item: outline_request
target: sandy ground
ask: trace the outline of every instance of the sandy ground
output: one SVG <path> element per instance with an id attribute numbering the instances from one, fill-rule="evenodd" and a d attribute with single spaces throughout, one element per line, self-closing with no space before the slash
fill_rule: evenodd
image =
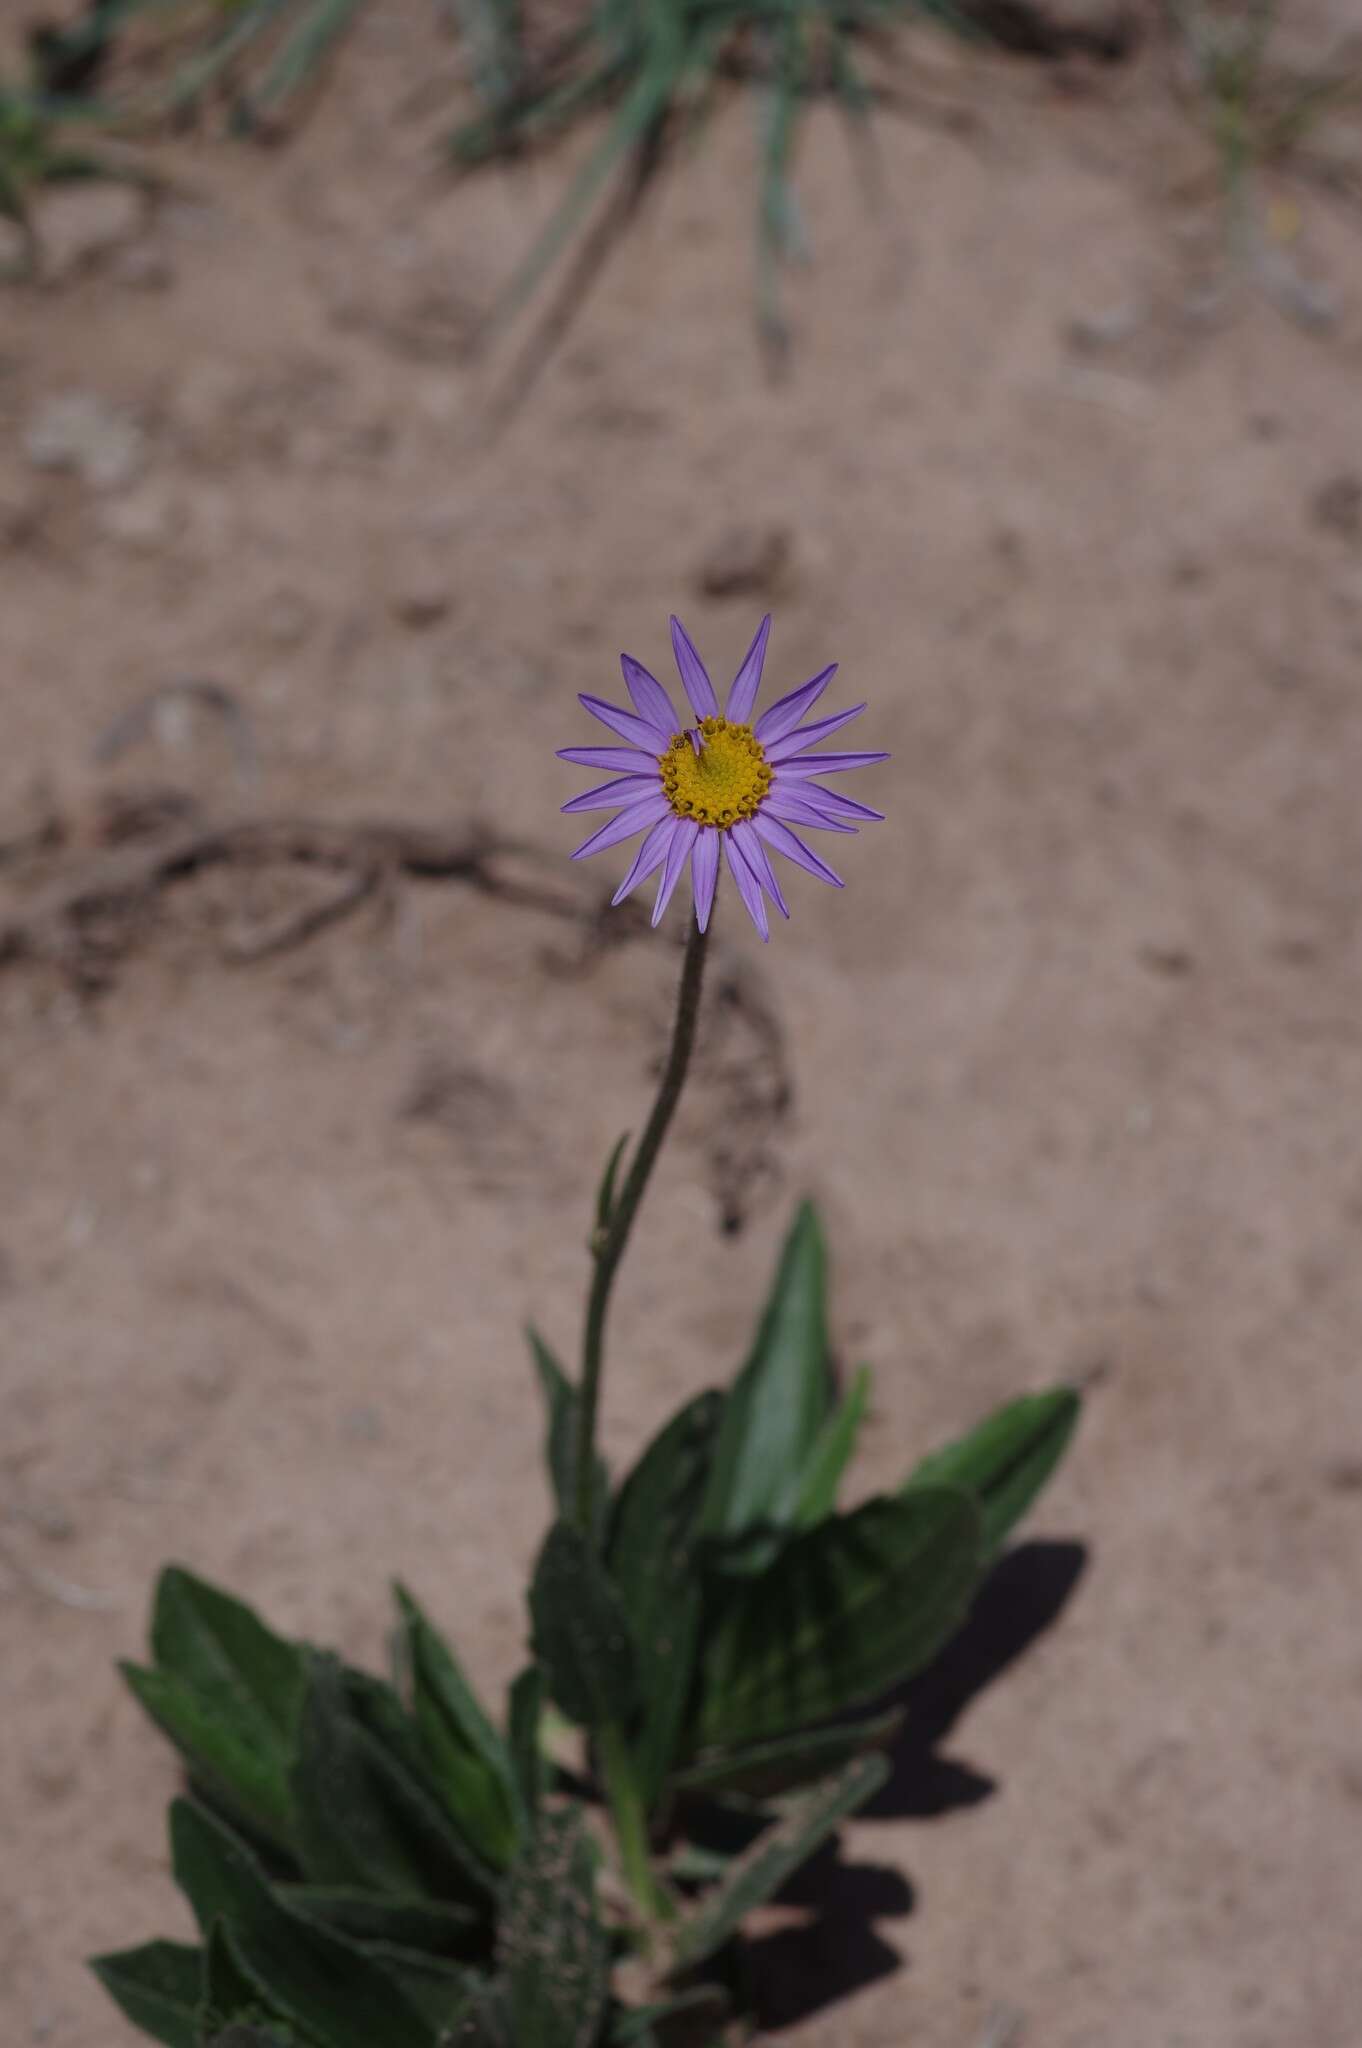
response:
<path id="1" fill-rule="evenodd" d="M 941 1688 L 884 1813 L 851 1827 L 808 1936 L 766 1940 L 772 2016 L 802 2048 L 975 2048 L 999 2004 L 1024 2012 L 1032 2048 L 1348 2048 L 1359 2040 L 1362 1334 L 1362 926 L 1362 233 L 1324 197 L 1302 196 L 1293 257 L 1338 300 L 1334 326 L 1308 334 L 1247 289 L 1206 313 L 1215 215 L 1178 191 L 1206 165 L 1153 56 L 1118 73 L 942 69 L 926 97 L 972 114 L 883 124 L 884 212 L 867 218 L 838 123 L 813 119 L 798 168 L 817 260 L 794 286 L 795 374 L 772 388 L 749 336 L 751 120 L 738 104 L 646 215 L 520 417 L 494 446 L 479 428 L 495 377 L 451 352 L 561 182 L 564 159 L 451 191 L 429 172 L 430 110 L 395 135 L 389 116 L 429 68 L 423 4 L 369 15 L 307 132 L 283 154 L 187 145 L 172 161 L 187 191 L 122 245 L 86 214 L 57 221 L 60 276 L 0 301 L 3 915 L 33 918 L 123 830 L 137 858 L 157 792 L 222 817 L 487 825 L 544 850 L 537 883 L 570 889 L 575 777 L 552 749 L 589 737 L 574 692 L 611 689 L 621 646 L 662 665 L 670 608 L 729 670 L 768 601 L 777 613 L 770 674 L 788 688 L 834 656 L 892 763 L 859 780 L 890 821 L 841 847 L 845 895 L 793 878 L 793 920 L 764 951 L 728 902 L 707 1050 L 620 1289 L 604 1433 L 618 1460 L 680 1399 L 733 1365 L 791 1202 L 814 1191 L 833 1239 L 838 1350 L 877 1373 L 860 1492 L 1015 1389 L 1092 1374 L 1085 1430 L 989 1611 L 1030 1643 L 993 1682 Z M 492 1693 L 522 1658 L 521 1581 L 546 1517 L 522 1318 L 574 1344 L 589 1190 L 606 1147 L 644 1104 L 677 962 L 666 936 L 603 947 L 569 919 L 464 885 L 382 872 L 364 903 L 305 942 L 241 961 L 335 878 L 225 866 L 176 885 L 66 959 L 0 967 L 0 1295 L 3 1305 L 0 2035 L 8 2047 L 113 2048 L 131 2038 L 80 1958 L 188 1925 L 166 1870 L 162 1810 L 176 1771 L 113 1673 L 140 1645 L 152 1575 L 172 1556 L 238 1588 L 280 1624 L 378 1661 L 391 1574 L 415 1585 Z M 156 689 L 213 682 L 236 718 L 180 696 L 133 732 L 117 722 Z M 705 591 L 746 550 L 751 588 Z M 14 849 L 54 819 L 65 843 Z"/>

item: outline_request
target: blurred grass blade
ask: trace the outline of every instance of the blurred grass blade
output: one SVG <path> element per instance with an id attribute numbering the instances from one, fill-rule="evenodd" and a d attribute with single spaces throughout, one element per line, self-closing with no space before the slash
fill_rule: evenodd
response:
<path id="1" fill-rule="evenodd" d="M 263 115 L 277 113 L 306 85 L 332 46 L 344 32 L 364 0 L 316 0 L 268 70 L 260 86 L 245 96 L 241 112 L 249 124 Z"/>

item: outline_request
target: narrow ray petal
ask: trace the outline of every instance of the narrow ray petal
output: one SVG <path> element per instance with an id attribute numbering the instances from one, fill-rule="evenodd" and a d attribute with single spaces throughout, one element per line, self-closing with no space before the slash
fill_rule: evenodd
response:
<path id="1" fill-rule="evenodd" d="M 816 807 L 796 793 L 797 788 L 784 790 L 777 784 L 764 802 L 762 810 L 791 824 L 798 824 L 815 829 L 854 834 L 857 828 L 828 811 Z"/>
<path id="2" fill-rule="evenodd" d="M 764 812 L 757 817 L 755 828 L 766 843 L 811 873 L 837 887 L 845 886 L 841 878 L 802 842 L 792 830 L 777 819 Z"/>
<path id="3" fill-rule="evenodd" d="M 759 689 L 772 620 L 769 613 L 763 619 L 731 687 L 725 716 L 732 722 L 743 723 L 749 722 Z"/>
<path id="4" fill-rule="evenodd" d="M 744 820 L 733 826 L 733 835 L 746 861 L 782 915 L 788 920 L 790 914 L 769 858 L 752 825 Z"/>
<path id="5" fill-rule="evenodd" d="M 670 621 L 671 635 L 675 658 L 686 693 L 694 709 L 700 717 L 718 715 L 718 704 L 712 684 L 696 650 L 680 621 L 674 615 Z"/>
<path id="6" fill-rule="evenodd" d="M 621 668 L 630 696 L 640 716 L 662 734 L 663 745 L 681 728 L 669 695 L 658 680 L 629 654 L 621 654 Z"/>
<path id="7" fill-rule="evenodd" d="M 659 924 L 700 829 L 694 821 L 684 820 L 678 822 L 671 836 L 664 871 L 659 887 L 651 921 L 654 928 Z"/>
<path id="8" fill-rule="evenodd" d="M 806 711 L 815 703 L 837 671 L 835 662 L 801 687 L 776 702 L 764 713 L 754 729 L 757 738 L 766 746 L 792 730 Z"/>
<path id="9" fill-rule="evenodd" d="M 769 924 L 761 889 L 756 876 L 748 865 L 740 849 L 735 845 L 732 832 L 722 833 L 724 855 L 742 901 L 763 941 L 769 941 Z"/>
<path id="10" fill-rule="evenodd" d="M 660 819 L 671 815 L 665 796 L 660 794 L 646 798 L 631 806 L 601 828 L 573 852 L 571 857 L 576 860 L 606 849 L 654 824 Z"/>
<path id="11" fill-rule="evenodd" d="M 793 757 L 780 762 L 780 780 L 809 780 L 822 773 L 847 771 L 880 763 L 890 758 L 888 752 L 865 752 L 861 753 L 808 754 Z"/>
<path id="12" fill-rule="evenodd" d="M 625 773 L 640 773 L 657 761 L 657 753 L 651 750 L 646 752 L 632 747 L 570 747 L 557 750 L 557 757 L 576 764 L 606 770 Z"/>
<path id="13" fill-rule="evenodd" d="M 826 789 L 816 782 L 803 781 L 792 784 L 792 789 L 798 792 L 800 798 L 819 808 L 842 817 L 856 817 L 871 821 L 883 821 L 886 815 L 869 806 L 846 797 L 834 790 Z M 773 788 L 780 788 L 781 776 L 774 777 Z"/>
<path id="14" fill-rule="evenodd" d="M 810 725 L 800 727 L 767 747 L 768 757 L 774 765 L 786 757 L 806 752 L 836 731 L 861 715 L 867 707 L 864 703 Z"/>
<path id="15" fill-rule="evenodd" d="M 707 928 L 712 909 L 718 873 L 720 833 L 711 828 L 702 829 L 693 849 L 691 866 L 693 899 L 699 928 L 703 933 Z"/>
<path id="16" fill-rule="evenodd" d="M 662 733 L 650 722 L 588 694 L 579 693 L 579 701 L 587 711 L 621 736 L 656 756 L 663 750 L 671 737 L 670 733 Z"/>
<path id="17" fill-rule="evenodd" d="M 632 866 L 612 897 L 612 905 L 617 906 L 663 862 L 677 821 L 670 812 L 650 829 L 637 852 Z"/>
<path id="18" fill-rule="evenodd" d="M 658 777 L 655 771 L 651 776 L 639 775 L 625 776 L 582 794 L 560 807 L 565 814 L 604 808 L 620 808 L 658 789 Z"/>

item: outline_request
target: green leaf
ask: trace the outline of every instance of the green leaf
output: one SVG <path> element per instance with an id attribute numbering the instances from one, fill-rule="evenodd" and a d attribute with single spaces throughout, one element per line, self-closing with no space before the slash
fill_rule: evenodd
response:
<path id="1" fill-rule="evenodd" d="M 618 1139 L 609 1156 L 598 1192 L 596 1208 L 596 1227 L 600 1232 L 608 1229 L 614 1207 L 616 1180 L 625 1148 L 629 1141 L 630 1134 L 626 1132 Z"/>
<path id="2" fill-rule="evenodd" d="M 257 1747 L 248 1728 L 237 1727 L 172 1672 L 142 1668 L 124 1660 L 118 1666 L 134 1696 L 175 1746 L 212 1796 L 235 1818 L 279 1843 L 290 1844 L 293 1836 L 293 1812 L 287 1777 L 287 1764 L 275 1747 Z"/>
<path id="3" fill-rule="evenodd" d="M 320 1884 L 384 1890 L 402 1896 L 466 1896 L 486 1890 L 489 1882 L 421 1771 L 413 1737 L 397 1700 L 380 1698 L 388 1690 L 363 1674 L 347 1673 L 333 1656 L 316 1655 L 302 1723 L 299 1755 L 292 1779 L 300 1853 L 308 1879 Z"/>
<path id="4" fill-rule="evenodd" d="M 465 1957 L 478 1953 L 485 1943 L 486 1918 L 467 1906 L 449 1902 L 395 1897 L 390 1894 L 352 1887 L 303 1884 L 276 1884 L 275 1895 L 286 1908 L 352 1940 L 420 1950 L 434 1957 Z"/>
<path id="5" fill-rule="evenodd" d="M 572 1522 L 560 1521 L 553 1526 L 541 1550 L 530 1591 L 534 1654 L 544 1670 L 552 1698 L 570 1720 L 589 1727 L 626 1724 L 636 1699 L 636 1656 L 622 1600 L 591 1545 Z"/>
<path id="6" fill-rule="evenodd" d="M 798 1527 L 813 1527 L 834 1511 L 841 1479 L 854 1451 L 871 1392 L 871 1375 L 868 1366 L 859 1369 L 845 1398 L 827 1419 L 814 1444 L 802 1472 L 793 1517 Z"/>
<path id="7" fill-rule="evenodd" d="M 970 1496 L 958 1488 L 924 1487 L 873 1500 L 851 1514 L 835 1516 L 790 1542 L 770 1569 L 757 1578 L 733 1582 L 717 1613 L 704 1661 L 698 1741 L 726 1748 L 785 1735 L 872 1698 L 922 1667 L 960 1623 L 980 1574 L 979 1512 Z"/>
<path id="8" fill-rule="evenodd" d="M 896 1708 L 876 1716 L 702 1757 L 672 1778 L 668 1789 L 681 1793 L 696 1793 L 715 1798 L 733 1795 L 760 1802 L 827 1776 L 867 1750 L 887 1748 L 903 1724 L 903 1710 Z"/>
<path id="9" fill-rule="evenodd" d="M 517 1676 L 510 1689 L 509 1708 L 508 1745 L 522 1828 L 532 1828 L 540 1808 L 547 1774 L 541 1739 L 541 1724 L 544 1702 L 543 1675 L 537 1665 L 530 1665 Z"/>
<path id="10" fill-rule="evenodd" d="M 1078 1391 L 1066 1385 L 1020 1398 L 997 1410 L 970 1433 L 927 1457 L 906 1482 L 906 1489 L 943 1483 L 963 1487 L 976 1496 L 981 1514 L 985 1561 L 990 1561 L 1047 1481 L 1063 1455 L 1076 1426 L 1081 1403 Z"/>
<path id="11" fill-rule="evenodd" d="M 248 1606 L 179 1567 L 169 1566 L 160 1575 L 153 1612 L 151 1646 L 156 1664 L 180 1678 L 206 1702 L 263 1743 L 286 1757 L 293 1741 L 307 1681 L 306 1650 L 273 1633 Z"/>
<path id="12" fill-rule="evenodd" d="M 824 1248 L 816 1213 L 807 1202 L 801 1206 L 783 1248 L 773 1284 L 749 1358 L 734 1383 L 725 1406 L 701 1526 L 706 1535 L 731 1538 L 760 1525 L 787 1521 L 796 1501 L 801 1476 L 833 1400 L 825 1316 Z"/>
<path id="13" fill-rule="evenodd" d="M 580 1395 L 536 1330 L 531 1326 L 527 1333 L 548 1414 L 545 1456 L 557 1511 L 565 1521 L 576 1518 L 577 1455 L 580 1425 Z M 595 1492 L 593 1508 L 593 1523 L 599 1530 L 608 1507 L 610 1491 L 609 1473 L 603 1461 L 597 1456 L 593 1467 Z"/>
<path id="14" fill-rule="evenodd" d="M 641 1795 L 651 1808 L 674 1757 L 689 1703 L 703 1610 L 703 1595 L 696 1533 L 724 1408 L 723 1397 L 710 1391 L 689 1402 L 652 1441 L 625 1482 L 614 1511 L 608 1550 L 609 1570 L 620 1595 L 638 1653 L 639 1693 L 644 1706 L 633 1748 Z"/>
<path id="15" fill-rule="evenodd" d="M 381 1968 L 350 1943 L 286 1907 L 272 1891 L 255 1859 L 226 1827 L 186 1800 L 176 1800 L 170 1809 L 173 1871 L 205 1935 L 220 1918 L 229 1922 L 235 1954 L 271 2009 L 336 2048 L 434 2048 L 435 2030 Z"/>
<path id="16" fill-rule="evenodd" d="M 126 1664 L 121 1667 L 135 1695 L 228 1810 L 281 1843 L 290 1842 L 292 1825 L 288 1780 L 306 1683 L 306 1651 L 276 1635 L 245 1605 L 177 1566 L 163 1570 L 156 1590 L 151 1631 L 154 1670 Z"/>
<path id="17" fill-rule="evenodd" d="M 780 1823 L 734 1861 L 724 1879 L 682 1926 L 675 1940 L 675 1969 L 690 1969 L 726 1945 L 748 1911 L 772 1898 L 833 1831 L 883 1784 L 890 1768 L 882 1756 L 865 1756 L 848 1765 L 837 1777 L 792 1805 Z"/>
<path id="18" fill-rule="evenodd" d="M 449 1647 L 401 1585 L 394 1589 L 403 1621 L 415 1719 L 426 1758 L 462 1831 L 491 1866 L 502 1870 L 509 1862 L 517 1842 L 516 1795 L 507 1748 L 482 1708 Z"/>
<path id="19" fill-rule="evenodd" d="M 197 1947 L 166 1941 L 155 1941 L 139 1947 L 90 1958 L 89 1966 L 124 2014 L 137 2027 L 167 2048 L 198 2048 L 197 2016 L 201 1992 L 202 1951 Z"/>
<path id="20" fill-rule="evenodd" d="M 385 1942 L 362 1944 L 363 1953 L 397 1984 L 410 2003 L 416 2007 L 441 2034 L 455 2023 L 469 2000 L 470 1992 L 481 1981 L 477 1974 L 450 1961 L 399 1945 Z"/>
<path id="21" fill-rule="evenodd" d="M 201 2037 L 205 2048 L 296 2048 L 297 2037 L 290 2028 L 285 2036 L 272 2029 L 249 2023 L 233 2022 L 222 2031 Z"/>
<path id="22" fill-rule="evenodd" d="M 573 1805 L 542 1813 L 535 1835 L 513 1867 L 506 1887 L 498 1937 L 498 1967 L 505 1984 L 511 2036 L 516 2048 L 594 2048 L 605 2011 L 609 1971 L 609 1943 L 595 1906 L 595 1857 L 580 1807 Z"/>
<path id="23" fill-rule="evenodd" d="M 215 2039 L 235 2024 L 250 2028 L 267 2026 L 280 2016 L 268 2008 L 256 1984 L 247 1973 L 235 1949 L 227 1923 L 218 1919 L 209 1931 L 203 1955 L 202 1986 L 199 2026 L 203 2035 Z"/>
<path id="24" fill-rule="evenodd" d="M 696 2029 L 720 2028 L 728 2015 L 730 2001 L 718 1985 L 702 1984 L 691 1988 L 669 1999 L 634 2008 L 620 2008 L 613 2018 L 607 2037 L 610 2048 L 659 2048 L 675 2034 L 677 2021 L 683 2023 L 686 2041 L 696 2039 Z"/>

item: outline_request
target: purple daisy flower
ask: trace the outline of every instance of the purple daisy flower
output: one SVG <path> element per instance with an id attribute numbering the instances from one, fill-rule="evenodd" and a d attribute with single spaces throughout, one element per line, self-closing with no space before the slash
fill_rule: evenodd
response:
<path id="1" fill-rule="evenodd" d="M 775 703 L 752 723 L 772 620 L 764 617 L 729 692 L 722 715 L 713 685 L 688 635 L 675 616 L 670 621 L 675 660 L 695 719 L 688 727 L 678 719 L 668 692 L 630 655 L 620 657 L 633 712 L 583 693 L 580 703 L 627 745 L 560 749 L 560 759 L 613 772 L 615 778 L 563 805 L 565 813 L 611 808 L 618 814 L 577 848 L 574 859 L 603 851 L 642 832 L 645 837 L 612 901 L 617 904 L 654 871 L 663 870 L 651 921 L 657 925 L 689 860 L 694 906 L 701 931 L 707 928 L 716 889 L 721 850 L 742 900 L 763 941 L 770 939 L 765 894 L 785 917 L 789 915 L 770 857 L 773 850 L 837 888 L 842 878 L 803 842 L 794 826 L 846 833 L 858 829 L 852 820 L 880 820 L 885 815 L 824 786 L 817 778 L 887 760 L 884 752 L 818 753 L 811 751 L 867 708 L 863 705 L 801 725 L 837 671 L 835 663 Z"/>

